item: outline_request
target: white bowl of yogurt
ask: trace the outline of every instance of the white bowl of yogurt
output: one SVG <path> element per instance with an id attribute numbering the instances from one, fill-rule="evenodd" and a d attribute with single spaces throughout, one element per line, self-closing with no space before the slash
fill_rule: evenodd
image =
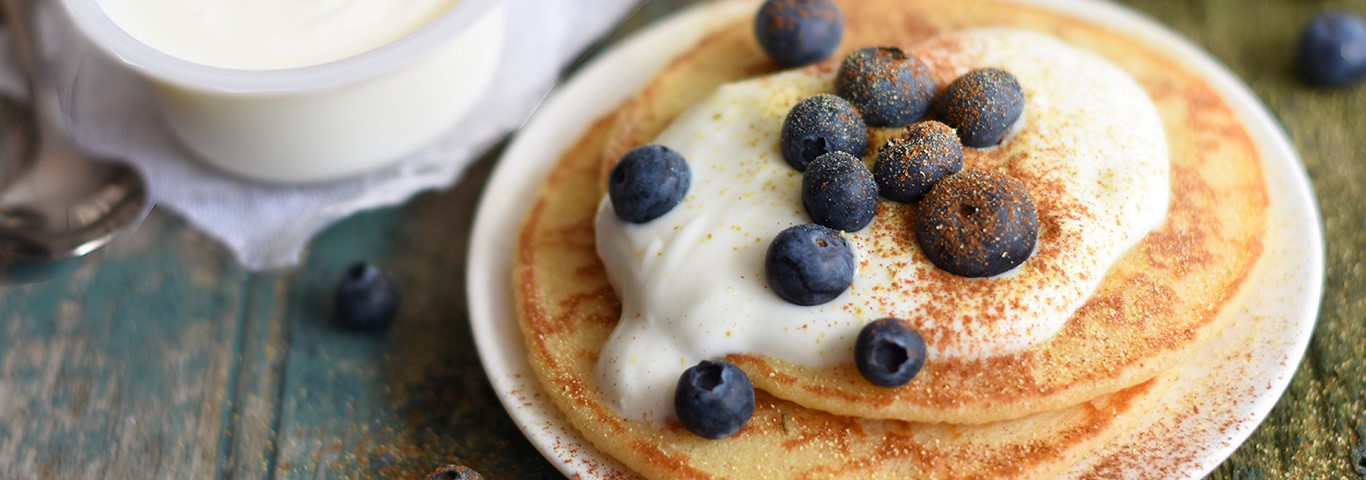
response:
<path id="1" fill-rule="evenodd" d="M 505 16 L 502 0 L 79 0 L 61 0 L 78 29 L 104 51 L 149 81 L 168 125 L 182 143 L 207 163 L 244 178 L 273 183 L 306 183 L 336 180 L 361 174 L 392 163 L 436 139 L 462 118 L 490 85 L 502 53 Z"/>

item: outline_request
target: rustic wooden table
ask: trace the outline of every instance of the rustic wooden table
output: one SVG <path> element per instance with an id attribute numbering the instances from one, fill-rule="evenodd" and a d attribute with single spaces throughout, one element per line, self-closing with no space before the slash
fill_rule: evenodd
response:
<path id="1" fill-rule="evenodd" d="M 155 212 L 137 233 L 90 257 L 29 276 L 42 282 L 0 284 L 0 478 L 414 478 L 442 463 L 465 463 L 491 478 L 558 478 L 558 474 L 520 434 L 486 383 L 471 336 L 465 297 L 465 257 L 474 207 L 495 160 L 492 154 L 470 170 L 457 188 L 421 196 L 404 206 L 357 215 L 325 231 L 313 243 L 303 265 L 282 272 L 256 273 L 244 271 L 224 249 L 163 210 Z M 1316 336 L 1289 390 L 1255 435 L 1213 474 L 1213 478 L 1366 478 L 1366 232 L 1366 87 L 1326 91 L 1306 86 L 1293 71 L 1293 47 L 1302 24 L 1329 5 L 1366 13 L 1366 0 L 1125 0 L 1205 46 L 1251 86 L 1283 124 L 1299 148 L 1318 194 L 1328 240 L 1326 290 Z M 361 258 L 379 263 L 397 275 L 405 296 L 401 317 L 387 334 L 362 334 L 339 330 L 329 322 L 331 290 L 346 265 Z M 614 39 L 687 2 L 658 0 L 645 5 Z"/>

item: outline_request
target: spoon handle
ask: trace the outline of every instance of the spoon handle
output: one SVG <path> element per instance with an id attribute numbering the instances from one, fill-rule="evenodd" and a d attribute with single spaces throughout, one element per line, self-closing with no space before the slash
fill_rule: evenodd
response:
<path id="1" fill-rule="evenodd" d="M 64 130 L 58 98 L 39 54 L 38 41 L 33 29 L 34 19 L 29 10 L 29 0 L 0 0 L 0 10 L 3 14 L 15 47 L 21 68 L 28 82 L 30 101 L 41 131 L 59 132 Z M 58 130 L 47 130 L 56 126 Z"/>

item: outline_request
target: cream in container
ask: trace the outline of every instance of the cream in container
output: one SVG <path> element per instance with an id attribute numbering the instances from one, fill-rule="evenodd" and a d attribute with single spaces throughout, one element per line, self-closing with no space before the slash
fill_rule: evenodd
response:
<path id="1" fill-rule="evenodd" d="M 185 0 L 62 0 L 75 23 L 98 46 L 150 81 L 168 124 L 184 144 L 212 165 L 249 179 L 283 183 L 331 181 L 383 167 L 435 140 L 461 118 L 490 84 L 502 50 L 504 14 L 500 0 L 418 0 L 399 2 L 380 0 L 233 1 Z"/>

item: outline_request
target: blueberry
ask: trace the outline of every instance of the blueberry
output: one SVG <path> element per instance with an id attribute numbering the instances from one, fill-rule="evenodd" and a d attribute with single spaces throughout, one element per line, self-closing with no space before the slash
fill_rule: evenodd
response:
<path id="1" fill-rule="evenodd" d="M 909 57 L 902 50 L 891 47 L 869 47 L 856 50 L 843 60 L 836 77 L 836 88 L 838 95 L 848 100 L 861 111 L 867 125 L 877 127 L 897 127 L 917 121 L 925 115 L 932 105 L 936 88 L 928 67 L 917 58 Z"/>
<path id="2" fill-rule="evenodd" d="M 747 375 L 735 365 L 725 361 L 704 361 L 684 371 L 679 380 L 675 393 L 674 404 L 676 413 L 681 423 L 690 431 L 704 438 L 717 439 L 729 436 L 739 431 L 750 419 L 755 409 L 755 395 L 753 386 Z"/>
<path id="3" fill-rule="evenodd" d="M 829 94 L 820 94 L 802 100 L 791 109 L 784 121 L 780 138 L 780 143 L 783 156 L 788 163 L 799 171 L 804 171 L 809 163 L 819 156 L 832 151 L 841 151 L 861 158 L 867 151 L 868 138 L 866 127 L 858 112 L 845 99 Z"/>
<path id="4" fill-rule="evenodd" d="M 481 480 L 484 478 L 474 470 L 467 467 L 455 465 L 447 465 L 434 471 L 426 477 L 426 480 Z"/>
<path id="5" fill-rule="evenodd" d="M 335 298 L 335 312 L 337 320 L 343 326 L 356 329 L 373 330 L 383 329 L 389 325 L 397 312 L 401 298 L 396 283 L 386 274 L 372 264 L 361 262 L 349 267 L 337 287 Z"/>
<path id="6" fill-rule="evenodd" d="M 980 171 L 967 170 L 947 177 L 934 186 L 922 202 L 920 215 L 915 219 L 918 242 L 929 259 L 940 268 L 954 274 L 967 277 L 988 277 L 1009 271 L 1024 262 L 1033 252 L 1037 239 L 1038 225 L 1036 208 L 1023 183 L 1008 176 Z"/>
<path id="7" fill-rule="evenodd" d="M 1297 56 L 1300 69 L 1309 80 L 1325 86 L 1346 86 L 1357 82 L 1366 76 L 1366 23 L 1361 16 L 1347 12 L 1326 12 L 1320 14 L 1310 21 L 1301 35 Z"/>
<path id="8" fill-rule="evenodd" d="M 1024 93 L 1018 81 L 1011 73 L 995 68 L 984 68 L 971 71 L 957 78 L 950 83 L 935 103 L 935 113 L 939 120 L 956 129 L 963 145 L 975 148 L 985 148 L 999 144 L 1024 110 Z"/>
<path id="9" fill-rule="evenodd" d="M 843 231 L 858 231 L 870 224 L 876 215 L 878 187 L 872 175 L 860 159 L 847 153 L 836 151 L 818 157 L 808 165 L 802 180 L 802 199 L 806 210 L 815 223 Z"/>
<path id="10" fill-rule="evenodd" d="M 956 173 L 962 168 L 964 154 L 962 145 L 955 131 L 941 122 L 931 120 L 910 125 L 905 128 L 900 139 L 893 138 L 879 149 L 873 175 L 882 197 L 895 201 L 906 203 L 920 201 L 936 182 L 948 175 Z"/>
<path id="11" fill-rule="evenodd" d="M 778 234 L 771 243 L 765 257 L 765 273 L 771 288 L 782 298 L 791 303 L 804 306 L 819 305 L 830 301 L 841 295 L 853 281 L 856 267 L 856 261 L 851 247 L 847 241 L 838 231 L 815 224 L 805 224 L 788 228 Z"/>
<path id="12" fill-rule="evenodd" d="M 631 150 L 620 159 L 611 172 L 608 189 L 614 211 L 620 219 L 633 223 L 646 223 L 667 213 L 682 201 L 690 187 L 691 171 L 685 159 L 676 151 L 660 145 L 645 145 Z"/>
<path id="13" fill-rule="evenodd" d="M 873 384 L 881 387 L 892 388 L 901 386 L 912 380 L 922 370 L 926 357 L 926 345 L 920 333 L 903 320 L 895 318 L 884 318 L 867 324 L 860 332 L 856 340 L 854 353 L 856 366 L 863 377 Z"/>
<path id="14" fill-rule="evenodd" d="M 844 20 L 841 12 L 830 0 L 768 0 L 760 8 L 755 18 L 754 31 L 759 44 L 773 60 L 784 66 L 793 67 L 810 64 L 826 59 L 837 49 L 844 32 Z"/>

